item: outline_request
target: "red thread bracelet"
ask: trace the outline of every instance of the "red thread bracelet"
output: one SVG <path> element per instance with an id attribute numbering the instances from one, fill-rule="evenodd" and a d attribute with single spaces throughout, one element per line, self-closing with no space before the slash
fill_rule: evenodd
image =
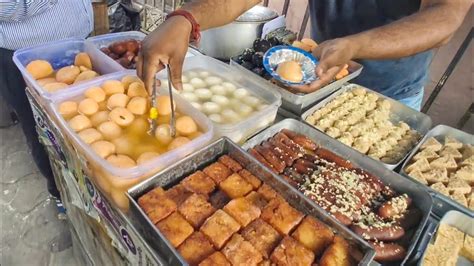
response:
<path id="1" fill-rule="evenodd" d="M 174 16 L 182 16 L 188 20 L 192 25 L 192 29 L 190 39 L 191 42 L 199 43 L 201 36 L 200 30 L 200 26 L 195 19 L 193 15 L 189 12 L 185 10 L 180 9 L 174 11 L 167 15 L 167 19 L 168 19 Z"/>

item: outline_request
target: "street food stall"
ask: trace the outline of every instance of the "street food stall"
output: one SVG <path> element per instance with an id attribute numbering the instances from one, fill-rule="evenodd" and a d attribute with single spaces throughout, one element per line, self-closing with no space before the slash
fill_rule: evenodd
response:
<path id="1" fill-rule="evenodd" d="M 172 89 L 164 70 L 156 75 L 159 82 L 151 96 L 135 72 L 135 60 L 145 33 L 135 31 L 105 34 L 85 39 L 68 39 L 15 51 L 14 60 L 24 77 L 40 138 L 47 150 L 68 216 L 75 249 L 88 264 L 177 265 L 303 265 L 337 263 L 333 265 L 371 264 L 392 265 L 429 263 L 434 261 L 467 265 L 474 260 L 474 196 L 473 192 L 474 140 L 472 135 L 444 125 L 433 125 L 430 117 L 372 90 L 349 82 L 363 71 L 363 66 L 353 61 L 328 85 L 315 92 L 306 94 L 294 92 L 283 71 L 269 69 L 287 54 L 306 55 L 316 43 L 286 29 L 276 14 L 256 8 L 237 20 L 236 24 L 274 24 L 246 38 L 246 43 L 229 55 L 210 42 L 228 30 L 224 28 L 202 34 L 207 56 L 190 46 L 184 63 L 182 92 Z M 155 125 L 150 132 L 150 118 Z M 289 78 L 293 70 L 288 66 Z"/>

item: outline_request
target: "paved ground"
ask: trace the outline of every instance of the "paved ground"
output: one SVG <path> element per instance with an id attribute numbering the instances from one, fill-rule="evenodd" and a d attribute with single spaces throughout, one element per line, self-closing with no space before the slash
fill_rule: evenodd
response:
<path id="1" fill-rule="evenodd" d="M 0 265 L 62 265 L 77 265 L 72 252 L 70 236 L 66 221 L 57 219 L 57 210 L 55 205 L 46 189 L 46 184 L 45 180 L 38 171 L 31 158 L 22 133 L 20 127 L 17 125 L 6 129 L 0 129 L 0 250 Z"/>

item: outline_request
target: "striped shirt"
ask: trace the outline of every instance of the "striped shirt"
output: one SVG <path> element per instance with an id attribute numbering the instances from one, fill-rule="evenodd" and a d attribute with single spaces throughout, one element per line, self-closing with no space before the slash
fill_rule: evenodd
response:
<path id="1" fill-rule="evenodd" d="M 91 0 L 0 0 L 0 47 L 5 49 L 14 50 L 26 47 L 38 45 L 44 43 L 73 37 L 80 38 L 84 38 L 88 36 L 93 29 L 93 13 Z"/>

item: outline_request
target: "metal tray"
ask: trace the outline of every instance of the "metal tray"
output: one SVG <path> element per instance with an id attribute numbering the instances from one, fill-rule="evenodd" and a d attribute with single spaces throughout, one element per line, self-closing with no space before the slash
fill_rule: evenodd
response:
<path id="1" fill-rule="evenodd" d="M 134 217 L 134 225 L 137 229 L 146 239 L 151 246 L 165 258 L 167 263 L 171 265 L 186 265 L 185 261 L 153 224 L 139 206 L 137 202 L 138 198 L 157 186 L 161 186 L 166 188 L 176 184 L 188 175 L 216 161 L 219 156 L 228 154 L 243 165 L 252 173 L 283 196 L 291 205 L 300 211 L 318 218 L 332 228 L 343 237 L 359 248 L 363 254 L 357 254 L 361 256 L 359 264 L 364 265 L 368 265 L 372 260 L 375 254 L 374 250 L 351 231 L 341 225 L 332 217 L 327 214 L 312 201 L 303 196 L 299 191 L 289 185 L 280 177 L 272 173 L 251 156 L 230 140 L 224 137 L 171 166 L 162 172 L 130 189 L 127 194 L 131 204 L 130 215 Z"/>
<path id="2" fill-rule="evenodd" d="M 431 118 L 427 115 L 423 113 L 417 111 L 395 100 L 372 90 L 359 85 L 356 85 L 363 88 L 370 92 L 374 93 L 381 98 L 389 100 L 391 104 L 391 110 L 390 121 L 394 123 L 402 121 L 408 124 L 410 128 L 415 130 L 423 136 L 428 132 L 431 127 L 432 123 Z M 316 111 L 324 107 L 331 101 L 343 93 L 354 89 L 356 84 L 347 84 L 338 91 L 309 109 L 301 116 L 302 121 L 314 128 L 315 127 L 306 122 L 306 118 L 311 115 Z M 410 153 L 409 151 L 400 161 L 395 164 L 387 164 L 380 161 L 374 159 L 364 154 L 363 155 L 371 160 L 375 161 L 384 165 L 389 169 L 393 170 L 403 162 Z M 352 150 L 357 151 L 351 147 L 350 147 Z M 356 151 L 361 154 L 363 153 Z"/>
<path id="3" fill-rule="evenodd" d="M 282 100 L 282 104 L 281 108 L 285 109 L 299 116 L 313 104 L 323 99 L 329 95 L 336 91 L 347 82 L 359 76 L 364 66 L 356 62 L 352 61 L 349 64 L 349 68 L 350 74 L 342 79 L 335 81 L 322 88 L 321 89 L 311 93 L 305 94 L 300 93 L 298 94 L 293 93 L 269 81 L 262 78 L 256 74 L 240 65 L 235 60 L 231 58 L 229 64 L 242 72 L 246 75 L 250 73 L 256 77 L 270 83 L 272 88 L 276 90 L 281 94 Z"/>
<path id="4" fill-rule="evenodd" d="M 378 177 L 387 185 L 399 193 L 407 193 L 413 200 L 413 202 L 422 213 L 422 218 L 410 242 L 411 243 L 407 250 L 407 255 L 402 264 L 406 263 L 410 257 L 411 253 L 415 249 L 416 243 L 422 234 L 424 228 L 430 215 L 432 204 L 432 198 L 425 188 L 419 184 L 410 181 L 396 173 L 386 168 L 375 160 L 367 160 L 367 157 L 339 142 L 319 131 L 299 121 L 291 119 L 286 119 L 268 128 L 245 143 L 243 147 L 246 150 L 254 147 L 278 133 L 283 129 L 288 129 L 307 136 L 314 141 L 320 146 L 331 151 L 345 159 L 350 161 L 356 166 Z M 361 237 L 359 240 L 364 241 Z"/>
<path id="5" fill-rule="evenodd" d="M 448 135 L 453 137 L 465 144 L 469 144 L 474 145 L 474 136 L 465 132 L 459 130 L 445 125 L 438 125 L 429 131 L 425 136 L 418 144 L 409 155 L 407 159 L 403 164 L 400 170 L 401 174 L 411 180 L 422 185 L 432 194 L 433 198 L 433 213 L 438 217 L 443 217 L 448 211 L 452 210 L 456 210 L 471 216 L 474 216 L 474 211 L 460 204 L 459 203 L 429 187 L 422 184 L 418 181 L 407 174 L 404 170 L 407 165 L 411 160 L 413 156 L 417 154 L 422 144 L 430 137 L 434 137 L 442 143 L 444 142 L 444 137 Z"/>
<path id="6" fill-rule="evenodd" d="M 430 221 L 430 226 L 431 230 L 426 232 L 427 233 L 420 242 L 417 252 L 420 254 L 420 259 L 417 265 L 422 265 L 425 254 L 427 248 L 429 243 L 431 243 L 433 239 L 436 234 L 437 229 L 440 224 L 447 224 L 456 228 L 464 233 L 469 235 L 474 236 L 474 216 L 470 214 L 470 216 L 458 211 L 451 210 L 444 215 L 441 220 L 437 219 Z M 473 264 L 463 257 L 459 257 L 456 266 L 472 265 Z"/>

